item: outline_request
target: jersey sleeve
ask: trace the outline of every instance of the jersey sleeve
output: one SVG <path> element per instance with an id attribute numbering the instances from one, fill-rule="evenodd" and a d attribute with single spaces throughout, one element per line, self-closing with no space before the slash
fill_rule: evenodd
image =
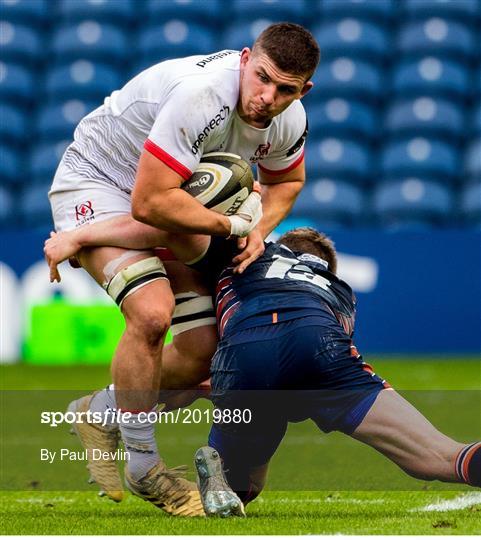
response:
<path id="1" fill-rule="evenodd" d="M 188 86 L 184 83 L 173 88 L 164 102 L 160 107 L 157 116 L 149 134 L 144 144 L 144 148 L 180 175 L 184 180 L 188 179 L 196 168 L 203 153 L 204 144 L 215 127 L 225 120 L 230 112 L 227 105 L 223 105 L 219 96 L 210 88 L 199 88 Z"/>
<path id="2" fill-rule="evenodd" d="M 304 150 L 305 142 L 308 132 L 308 120 L 304 109 L 300 101 L 296 101 L 281 116 L 278 128 L 278 147 L 271 152 L 267 158 L 258 163 L 259 170 L 271 175 L 279 175 L 288 173 L 299 165 L 304 160 Z"/>

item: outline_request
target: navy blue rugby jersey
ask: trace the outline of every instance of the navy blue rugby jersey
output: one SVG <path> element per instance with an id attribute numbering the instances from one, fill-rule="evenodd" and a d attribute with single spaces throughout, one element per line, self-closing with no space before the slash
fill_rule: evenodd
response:
<path id="1" fill-rule="evenodd" d="M 266 243 L 266 249 L 263 255 L 251 264 L 241 275 L 233 273 L 232 258 L 235 254 L 235 243 L 214 238 L 207 255 L 203 271 L 208 273 L 211 279 L 216 281 L 216 313 L 220 336 L 227 335 L 232 329 L 236 330 L 273 323 L 273 313 L 279 322 L 301 316 L 318 314 L 322 311 L 336 317 L 348 335 L 352 335 L 354 327 L 356 300 L 350 286 L 328 270 L 326 262 L 313 254 L 294 252 L 282 244 Z"/>

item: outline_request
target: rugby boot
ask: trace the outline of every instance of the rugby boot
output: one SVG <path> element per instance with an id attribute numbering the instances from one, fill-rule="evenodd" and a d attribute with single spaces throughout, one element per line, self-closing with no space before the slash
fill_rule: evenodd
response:
<path id="1" fill-rule="evenodd" d="M 133 494 L 153 504 L 167 513 L 175 516 L 190 517 L 205 516 L 202 503 L 196 484 L 183 478 L 187 468 L 183 466 L 168 469 L 163 462 L 159 462 L 142 478 L 136 481 L 129 475 L 128 466 L 125 470 L 125 482 L 127 486 Z"/>
<path id="2" fill-rule="evenodd" d="M 99 424 L 88 423 L 84 417 L 83 422 L 73 423 L 71 433 L 76 434 L 79 438 L 87 454 L 88 468 L 90 475 L 89 483 L 96 482 L 101 489 L 100 495 L 104 495 L 116 502 L 122 501 L 124 494 L 121 478 L 116 461 L 112 457 L 104 458 L 104 451 L 110 456 L 114 455 L 117 449 L 120 438 L 120 431 L 117 429 L 107 429 Z M 71 402 L 68 407 L 68 412 L 82 413 L 88 411 L 93 395 L 88 395 Z M 93 451 L 97 449 L 102 452 L 101 459 L 93 459 L 94 455 Z"/>
<path id="3" fill-rule="evenodd" d="M 245 513 L 243 503 L 230 487 L 226 479 L 223 471 L 221 459 L 217 451 L 209 446 L 205 446 L 196 451 L 195 458 L 195 464 L 198 474 L 198 484 L 204 509 L 207 516 L 217 516 L 221 517 L 238 516 L 245 517 Z"/>

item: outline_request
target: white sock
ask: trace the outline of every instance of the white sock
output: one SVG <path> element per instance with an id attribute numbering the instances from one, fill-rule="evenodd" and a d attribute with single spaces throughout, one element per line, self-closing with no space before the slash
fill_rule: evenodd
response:
<path id="1" fill-rule="evenodd" d="M 120 423 L 120 429 L 123 442 L 128 456 L 127 465 L 130 476 L 135 480 L 139 480 L 147 474 L 160 460 L 155 437 L 155 423 L 146 421 L 145 413 L 140 413 L 141 417 L 139 421 L 139 413 L 132 413 L 131 418 L 127 421 L 122 420 Z"/>
<path id="2" fill-rule="evenodd" d="M 93 412 L 99 412 L 104 414 L 104 427 L 107 428 L 118 429 L 118 423 L 112 419 L 114 419 L 117 407 L 115 398 L 114 385 L 112 384 L 95 394 L 91 401 L 89 409 Z"/>

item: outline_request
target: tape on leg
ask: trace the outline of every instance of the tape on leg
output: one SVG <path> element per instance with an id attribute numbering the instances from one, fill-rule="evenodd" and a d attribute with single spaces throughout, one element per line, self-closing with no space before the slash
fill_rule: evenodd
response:
<path id="1" fill-rule="evenodd" d="M 215 325 L 216 321 L 213 303 L 211 296 L 202 296 L 194 292 L 188 292 L 175 295 L 176 307 L 172 319 L 172 324 L 170 329 L 173 337 L 183 332 L 202 326 Z"/>
<path id="2" fill-rule="evenodd" d="M 153 281 L 160 279 L 168 279 L 166 273 L 165 268 L 161 260 L 157 257 L 150 257 L 136 262 L 130 265 L 116 273 L 109 282 L 104 283 L 103 287 L 120 307 L 125 298 L 140 288 Z"/>

